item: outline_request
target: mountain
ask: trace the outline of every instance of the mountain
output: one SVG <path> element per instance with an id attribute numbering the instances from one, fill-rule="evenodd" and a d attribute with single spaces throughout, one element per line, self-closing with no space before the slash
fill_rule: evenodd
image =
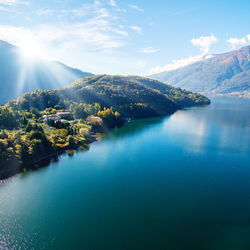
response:
<path id="1" fill-rule="evenodd" d="M 178 109 L 189 106 L 208 104 L 210 101 L 205 96 L 178 89 L 160 82 L 146 78 L 133 76 L 121 76 L 98 75 L 90 77 L 86 77 L 75 81 L 70 85 L 68 87 L 55 90 L 42 91 L 38 91 L 31 93 L 26 93 L 15 102 L 22 109 L 30 110 L 32 108 L 36 108 L 39 110 L 43 110 L 50 107 L 66 108 L 69 109 L 71 104 L 76 103 L 81 103 L 90 104 L 99 103 L 103 107 L 112 107 L 121 113 L 125 117 L 130 117 L 137 118 L 168 114 L 172 113 Z"/>
<path id="2" fill-rule="evenodd" d="M 246 97 L 250 97 L 250 45 L 237 50 L 235 50 L 227 53 L 211 55 L 198 62 L 176 70 L 159 73 L 150 76 L 150 78 L 162 81 L 171 85 L 192 91 L 199 92 L 209 95 L 233 95 Z"/>
<path id="3" fill-rule="evenodd" d="M 60 62 L 48 61 L 37 58 L 31 58 L 25 57 L 20 49 L 4 41 L 0 41 L 0 104 L 4 103 L 11 99 L 14 99 L 28 91 L 33 91 L 37 89 L 50 89 L 57 88 L 65 86 L 69 84 L 73 81 L 79 78 L 92 75 L 92 74 L 80 71 L 80 70 L 69 67 Z"/>
<path id="4" fill-rule="evenodd" d="M 70 155 L 73 155 L 72 151 L 80 146 L 84 149 L 88 148 L 88 144 L 94 140 L 93 133 L 122 125 L 131 118 L 143 118 L 155 116 L 171 114 L 181 108 L 193 105 L 202 105 L 210 103 L 209 99 L 200 94 L 196 94 L 169 86 L 154 80 L 133 76 L 120 76 L 98 75 L 91 77 L 87 77 L 77 80 L 67 87 L 53 90 L 37 90 L 34 92 L 29 92 L 15 100 L 11 100 L 7 104 L 0 106 L 0 178 L 4 174 L 12 173 L 19 169 L 36 164 L 35 168 L 37 168 L 39 162 L 49 159 L 67 150 Z"/>

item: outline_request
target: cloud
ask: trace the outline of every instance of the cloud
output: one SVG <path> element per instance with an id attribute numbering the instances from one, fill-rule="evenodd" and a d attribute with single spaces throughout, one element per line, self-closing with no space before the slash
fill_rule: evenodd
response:
<path id="1" fill-rule="evenodd" d="M 42 44 L 46 45 L 51 48 L 55 46 L 63 48 L 79 48 L 83 49 L 90 51 L 102 51 L 109 50 L 122 47 L 126 44 L 115 36 L 123 33 L 118 29 L 114 28 L 102 20 L 89 20 L 88 22 L 84 23 L 67 24 L 59 25 L 41 25 L 33 29 L 28 29 L 23 27 L 7 26 L 0 25 L 0 39 L 8 41 L 18 46 L 22 45 L 28 39 L 34 43 Z"/>
<path id="2" fill-rule="evenodd" d="M 249 43 L 250 43 L 250 34 L 246 35 L 247 38 Z"/>
<path id="3" fill-rule="evenodd" d="M 8 8 L 1 6 L 0 7 L 0 11 L 10 12 L 14 12 Z"/>
<path id="4" fill-rule="evenodd" d="M 116 7 L 117 7 L 117 5 L 115 1 L 114 0 L 110 0 L 109 3 L 111 6 Z"/>
<path id="5" fill-rule="evenodd" d="M 139 12 L 144 12 L 144 9 L 143 9 L 136 5 L 130 5 L 131 8 Z"/>
<path id="6" fill-rule="evenodd" d="M 108 15 L 107 12 L 108 12 L 106 8 L 103 8 L 103 6 L 102 2 L 96 0 L 96 1 L 92 2 L 94 3 L 92 4 L 87 3 L 83 4 L 77 8 L 73 9 L 63 9 L 60 11 L 62 15 L 66 15 L 68 14 L 71 16 L 77 17 L 90 16 L 90 17 L 95 15 L 99 13 L 98 12 L 102 11 L 103 13 L 105 10 L 106 14 L 107 15 Z"/>
<path id="7" fill-rule="evenodd" d="M 37 10 L 36 13 L 37 15 L 41 16 L 45 15 L 49 15 L 53 13 L 53 10 L 49 9 L 39 9 L 41 10 Z"/>
<path id="8" fill-rule="evenodd" d="M 11 5 L 15 4 L 19 2 L 18 0 L 0 0 L 0 4 Z"/>
<path id="9" fill-rule="evenodd" d="M 84 21 L 74 22 L 68 22 L 38 25 L 31 28 L 7 25 L 0 25 L 0 39 L 5 40 L 18 46 L 21 46 L 29 40 L 29 42 L 35 44 L 37 48 L 41 48 L 45 53 L 55 55 L 54 50 L 63 55 L 65 50 L 79 50 L 79 53 L 90 53 L 96 51 L 105 53 L 109 53 L 118 48 L 120 48 L 126 45 L 126 41 L 124 41 L 124 37 L 127 37 L 128 35 L 123 26 L 116 23 L 113 15 L 109 11 L 109 10 L 103 7 L 99 1 L 95 1 L 93 5 L 84 5 L 77 13 L 73 10 L 69 10 L 63 14 L 65 15 L 74 13 L 76 15 L 84 15 L 86 10 L 89 11 Z M 40 15 L 50 14 L 51 10 L 38 10 Z"/>
<path id="10" fill-rule="evenodd" d="M 116 2 L 115 0 L 109 0 L 109 5 L 115 8 L 116 11 L 120 12 L 124 12 L 125 14 L 126 10 L 127 9 L 123 9 L 119 8 L 119 7 Z"/>
<path id="11" fill-rule="evenodd" d="M 160 49 L 157 49 L 150 46 L 151 47 L 149 47 L 142 48 L 138 51 L 145 54 L 155 53 L 160 51 Z"/>
<path id="12" fill-rule="evenodd" d="M 162 67 L 161 66 L 157 66 L 153 68 L 150 70 L 150 74 L 155 74 L 167 71 L 170 71 L 175 70 L 179 68 L 187 66 L 196 62 L 201 61 L 205 58 L 208 58 L 201 55 L 198 56 L 190 57 L 182 59 L 176 60 L 173 61 L 173 62 Z"/>
<path id="13" fill-rule="evenodd" d="M 129 28 L 135 31 L 140 34 L 144 33 L 143 32 L 142 28 L 138 26 L 130 26 Z"/>
<path id="14" fill-rule="evenodd" d="M 19 0 L 0 0 L 0 4 L 6 5 L 10 5 L 23 4 L 28 5 L 29 3 L 30 2 Z"/>
<path id="15" fill-rule="evenodd" d="M 211 46 L 216 43 L 218 42 L 218 40 L 214 35 L 214 34 L 209 35 L 211 36 L 202 36 L 198 38 L 195 38 L 191 39 L 191 41 L 192 45 L 197 46 L 201 47 L 200 48 L 200 52 L 203 54 L 207 54 L 209 51 Z"/>
<path id="16" fill-rule="evenodd" d="M 195 38 L 191 39 L 191 43 L 195 46 L 199 46 L 201 54 L 197 56 L 194 56 L 177 60 L 175 60 L 171 63 L 164 66 L 157 66 L 153 68 L 150 70 L 150 74 L 155 74 L 167 71 L 170 71 L 178 69 L 203 60 L 208 59 L 212 57 L 212 55 L 206 55 L 209 51 L 211 46 L 217 42 L 218 42 L 218 39 L 212 34 L 209 36 L 202 36 L 198 38 Z"/>
<path id="17" fill-rule="evenodd" d="M 246 36 L 247 39 L 247 40 L 244 38 L 245 37 L 241 38 L 231 38 L 226 41 L 231 45 L 232 49 L 235 49 L 239 46 L 243 46 L 247 44 L 247 41 L 248 39 L 249 43 L 250 41 L 250 34 Z"/>

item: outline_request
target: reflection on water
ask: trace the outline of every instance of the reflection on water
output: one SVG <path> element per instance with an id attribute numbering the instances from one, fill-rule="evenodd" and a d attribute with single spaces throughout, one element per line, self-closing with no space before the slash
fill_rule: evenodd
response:
<path id="1" fill-rule="evenodd" d="M 8 184 L 0 187 L 0 248 L 55 249 L 185 249 L 250 249 L 250 171 L 249 167 L 250 157 L 250 135 L 249 118 L 250 102 L 220 99 L 205 107 L 197 107 L 179 111 L 171 116 L 133 121 L 106 135 L 103 140 L 93 143 L 87 152 L 78 152 L 71 158 L 63 154 L 59 160 L 48 167 L 23 175 L 18 175 Z"/>
<path id="2" fill-rule="evenodd" d="M 120 128 L 116 128 L 112 131 L 114 132 L 109 134 L 104 133 L 100 135 L 100 138 L 108 140 L 116 140 L 125 137 L 131 137 L 134 135 L 143 134 L 144 130 L 148 130 L 149 129 L 155 125 L 162 122 L 168 118 L 166 117 L 155 117 L 157 118 L 140 119 L 136 120 L 132 120 L 132 121 L 127 123 L 125 127 Z M 118 131 L 118 133 L 115 132 Z"/>
<path id="3" fill-rule="evenodd" d="M 184 111 L 179 111 L 175 114 L 167 121 L 164 124 L 165 130 L 182 137 L 182 142 L 186 147 L 187 150 L 193 150 L 200 153 L 203 150 L 216 150 L 221 153 L 225 152 L 239 152 L 246 153 L 249 148 L 250 135 L 249 131 L 250 127 L 250 114 L 249 103 L 237 103 L 231 104 L 230 99 L 226 99 L 222 102 L 223 99 L 218 102 L 216 99 L 210 106 L 202 108 L 194 108 Z"/>

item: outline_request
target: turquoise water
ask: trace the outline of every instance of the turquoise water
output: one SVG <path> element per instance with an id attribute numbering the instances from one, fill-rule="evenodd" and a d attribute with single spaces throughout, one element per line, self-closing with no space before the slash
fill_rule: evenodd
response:
<path id="1" fill-rule="evenodd" d="M 53 163 L 48 167 L 24 174 L 20 174 L 9 180 L 9 184 L 0 187 L 0 248 L 29 249 L 227 249 L 250 249 L 250 101 L 220 99 L 215 101 L 209 106 L 192 108 L 180 111 L 168 117 L 133 121 L 105 136 L 103 140 L 92 144 L 89 151 L 76 153 L 74 157 L 63 155 L 57 163 Z"/>

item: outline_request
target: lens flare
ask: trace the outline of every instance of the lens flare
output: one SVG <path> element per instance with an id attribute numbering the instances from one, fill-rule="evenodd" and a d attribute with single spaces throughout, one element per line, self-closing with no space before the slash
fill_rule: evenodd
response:
<path id="1" fill-rule="evenodd" d="M 20 46 L 20 56 L 26 59 L 33 59 L 38 57 L 42 58 L 43 57 L 41 47 L 36 43 L 27 39 L 22 42 Z"/>

